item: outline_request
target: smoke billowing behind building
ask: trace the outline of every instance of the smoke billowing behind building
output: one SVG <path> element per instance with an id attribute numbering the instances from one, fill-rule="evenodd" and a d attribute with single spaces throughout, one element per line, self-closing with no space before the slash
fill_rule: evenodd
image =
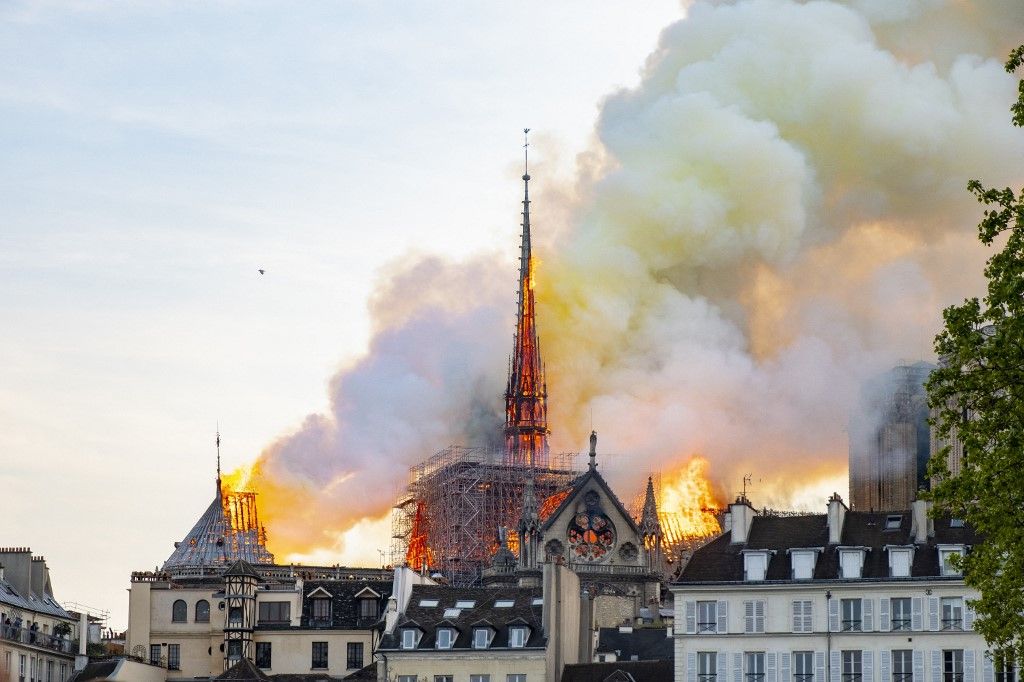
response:
<path id="1" fill-rule="evenodd" d="M 552 449 L 579 449 L 593 420 L 609 450 L 632 456 L 618 468 L 616 485 L 638 487 L 649 470 L 681 470 L 695 454 L 709 459 L 708 474 L 725 497 L 747 471 L 759 478 L 758 501 L 783 507 L 819 499 L 846 478 L 846 422 L 862 381 L 902 358 L 927 354 L 944 306 L 978 290 L 984 253 L 973 244 L 978 207 L 963 188 L 972 176 L 996 185 L 1020 182 L 1023 138 L 1008 122 L 1016 82 L 1000 65 L 1024 21 L 1021 3 L 794 2 L 696 3 L 685 20 L 666 28 L 637 89 L 614 93 L 602 104 L 593 148 L 579 158 L 575 180 L 555 187 L 541 163 L 532 176 L 539 192 L 533 205 L 539 322 L 547 366 Z M 265 448 L 253 472 L 275 552 L 344 551 L 345 531 L 385 516 L 411 465 L 450 443 L 478 444 L 500 436 L 501 396 L 514 310 L 511 282 L 516 265 L 491 254 L 455 264 L 439 256 L 403 261 L 385 274 L 370 307 L 376 328 L 367 354 L 330 379 L 331 413 L 311 415 L 295 431 Z"/>

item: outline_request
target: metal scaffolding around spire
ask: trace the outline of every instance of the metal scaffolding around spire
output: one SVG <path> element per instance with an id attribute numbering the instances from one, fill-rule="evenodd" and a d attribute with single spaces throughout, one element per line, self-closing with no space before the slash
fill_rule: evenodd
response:
<path id="1" fill-rule="evenodd" d="M 529 142 L 527 137 L 524 146 L 524 193 L 522 217 L 522 233 L 515 341 L 505 398 L 506 402 L 506 422 L 504 432 L 506 443 L 506 455 L 510 464 L 536 467 L 547 467 L 549 453 L 548 440 L 546 377 L 540 355 L 535 309 L 534 274 L 535 263 L 532 254 L 530 214 L 528 155 Z M 528 127 L 523 134 L 530 133 Z"/>

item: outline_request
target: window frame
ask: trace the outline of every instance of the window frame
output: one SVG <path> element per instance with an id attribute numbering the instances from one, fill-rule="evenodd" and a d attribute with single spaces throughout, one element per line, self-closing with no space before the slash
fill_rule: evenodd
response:
<path id="1" fill-rule="evenodd" d="M 454 645 L 457 638 L 457 631 L 451 627 L 440 627 L 436 629 L 435 644 L 435 648 L 441 650 L 449 650 L 454 648 Z M 446 635 L 446 645 L 442 646 L 442 634 Z"/>
<path id="2" fill-rule="evenodd" d="M 840 632 L 859 632 L 863 631 L 863 611 L 862 598 L 840 598 Z M 849 607 L 849 615 L 847 607 Z"/>
<path id="3" fill-rule="evenodd" d="M 743 678 L 745 682 L 765 682 L 765 651 L 752 651 L 743 653 Z"/>
<path id="4" fill-rule="evenodd" d="M 964 662 L 963 649 L 942 649 L 942 682 L 963 682 L 964 678 Z"/>
<path id="5" fill-rule="evenodd" d="M 180 644 L 176 643 L 168 644 L 167 667 L 168 670 L 180 670 L 181 660 Z"/>
<path id="6" fill-rule="evenodd" d="M 696 602 L 697 608 L 697 633 L 717 633 L 717 600 L 700 600 Z"/>
<path id="7" fill-rule="evenodd" d="M 325 597 L 315 597 L 311 599 L 310 612 L 310 617 L 311 621 L 314 625 L 321 624 L 331 624 L 333 616 L 332 599 Z"/>
<path id="8" fill-rule="evenodd" d="M 257 609 L 257 623 L 263 623 L 285 624 L 291 622 L 291 602 L 286 601 L 259 601 Z M 266 617 L 263 615 L 266 611 Z"/>
<path id="9" fill-rule="evenodd" d="M 346 643 L 346 670 L 359 669 L 363 668 L 365 659 L 364 643 L 350 641 Z M 352 662 L 356 662 L 354 666 Z"/>
<path id="10" fill-rule="evenodd" d="M 841 650 L 841 663 L 840 674 L 841 682 L 863 682 L 863 653 L 860 649 Z"/>
<path id="11" fill-rule="evenodd" d="M 1011 654 L 997 653 L 993 658 L 993 670 L 995 682 L 1017 682 L 1018 677 L 1015 662 Z"/>
<path id="12" fill-rule="evenodd" d="M 208 600 L 205 599 L 201 599 L 196 602 L 194 610 L 194 623 L 210 623 L 210 604 Z M 205 604 L 205 609 L 201 614 L 201 606 Z"/>
<path id="13" fill-rule="evenodd" d="M 493 638 L 493 630 L 489 627 L 475 627 L 473 630 L 473 637 L 472 648 L 479 650 L 489 649 Z M 482 633 L 484 637 L 484 641 L 482 646 L 480 646 L 480 636 Z"/>
<path id="14" fill-rule="evenodd" d="M 317 670 L 328 669 L 329 665 L 329 643 L 325 641 L 313 641 L 311 644 L 311 670 Z M 319 661 L 323 665 L 316 665 Z"/>
<path id="15" fill-rule="evenodd" d="M 895 649 L 891 651 L 891 682 L 913 682 L 913 649 Z"/>
<path id="16" fill-rule="evenodd" d="M 940 597 L 940 630 L 947 631 L 964 631 L 964 601 L 962 597 L 956 596 Z"/>
<path id="17" fill-rule="evenodd" d="M 697 678 L 698 682 L 717 682 L 718 673 L 717 668 L 717 652 L 697 651 Z"/>
<path id="18" fill-rule="evenodd" d="M 793 682 L 814 682 L 814 651 L 801 650 L 792 652 L 792 676 Z M 797 672 L 799 668 L 802 672 Z M 802 670 L 806 667 L 806 671 Z M 800 665 L 797 664 L 800 660 Z"/>
<path id="19" fill-rule="evenodd" d="M 188 606 L 184 599 L 177 599 L 172 604 L 171 623 L 188 623 Z"/>
<path id="20" fill-rule="evenodd" d="M 159 665 L 162 658 L 162 650 L 160 644 L 150 644 L 149 659 L 150 664 L 155 665 Z M 22 656 L 22 661 L 21 671 L 24 675 L 24 656 Z"/>
<path id="21" fill-rule="evenodd" d="M 402 628 L 401 633 L 401 644 L 400 648 L 404 650 L 413 650 L 417 648 L 422 634 L 417 628 Z"/>
<path id="22" fill-rule="evenodd" d="M 894 597 L 890 599 L 890 631 L 912 631 L 912 603 L 910 597 Z M 897 619 L 897 612 L 901 614 Z M 901 606 L 897 610 L 897 604 Z"/>
<path id="23" fill-rule="evenodd" d="M 525 626 L 518 625 L 509 627 L 509 648 L 525 648 L 529 638 L 529 629 Z"/>
<path id="24" fill-rule="evenodd" d="M 255 642 L 255 649 L 254 663 L 258 669 L 272 669 L 272 661 L 273 657 L 272 646 L 272 642 Z"/>

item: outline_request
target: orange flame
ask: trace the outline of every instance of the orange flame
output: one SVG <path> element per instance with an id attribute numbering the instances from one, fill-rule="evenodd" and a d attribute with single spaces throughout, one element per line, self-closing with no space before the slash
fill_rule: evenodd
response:
<path id="1" fill-rule="evenodd" d="M 675 547 L 691 539 L 709 537 L 718 534 L 721 529 L 716 517 L 719 507 L 715 500 L 710 483 L 706 476 L 709 461 L 699 456 L 694 456 L 684 467 L 663 477 L 658 505 L 660 522 L 666 546 Z"/>

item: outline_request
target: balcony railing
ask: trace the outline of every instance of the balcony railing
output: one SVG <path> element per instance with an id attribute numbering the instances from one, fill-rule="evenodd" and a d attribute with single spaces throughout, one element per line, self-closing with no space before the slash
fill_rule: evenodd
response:
<path id="1" fill-rule="evenodd" d="M 642 575 L 650 573 L 650 570 L 644 566 L 619 565 L 607 564 L 594 564 L 570 563 L 569 566 L 571 570 L 577 573 L 603 574 L 618 575 Z"/>
<path id="2" fill-rule="evenodd" d="M 77 643 L 69 639 L 36 630 L 5 625 L 0 625 L 0 638 L 7 640 L 44 648 L 67 654 L 73 654 L 76 650 Z"/>

